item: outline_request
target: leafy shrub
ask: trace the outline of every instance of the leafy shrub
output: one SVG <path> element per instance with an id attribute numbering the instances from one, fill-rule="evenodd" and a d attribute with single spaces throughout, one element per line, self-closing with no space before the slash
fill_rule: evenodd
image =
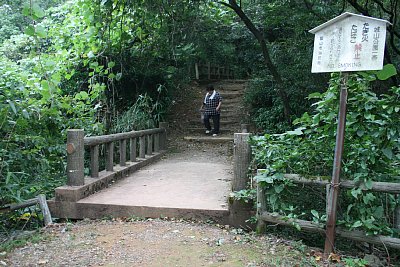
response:
<path id="1" fill-rule="evenodd" d="M 391 234 L 396 235 L 396 230 L 391 227 L 394 208 L 399 201 L 394 195 L 369 191 L 372 186 L 372 181 L 398 182 L 400 157 L 400 120 L 398 102 L 400 95 L 400 87 L 393 87 L 388 94 L 378 96 L 370 90 L 370 83 L 375 77 L 370 75 L 367 80 L 359 75 L 351 75 L 348 81 L 348 102 L 347 121 L 341 179 L 354 180 L 360 187 L 349 190 L 342 190 L 339 209 L 338 222 L 349 228 L 363 229 L 372 234 Z M 312 115 L 306 113 L 299 119 L 294 122 L 298 129 L 280 134 L 268 134 L 253 138 L 252 143 L 256 167 L 266 169 L 265 173 L 257 177 L 262 184 L 268 188 L 267 198 L 270 209 L 291 216 L 295 215 L 300 217 L 322 221 L 320 214 L 324 214 L 324 200 L 319 207 L 305 206 L 299 208 L 298 203 L 305 202 L 310 191 L 293 185 L 290 181 L 284 178 L 284 173 L 295 173 L 308 177 L 318 175 L 329 179 L 332 172 L 341 77 L 333 73 L 328 90 L 324 93 L 314 93 L 309 97 L 318 101 L 314 104 L 316 112 Z M 297 197 L 292 192 L 303 192 Z M 323 191 L 316 194 L 323 195 Z"/>
<path id="2" fill-rule="evenodd" d="M 264 73 L 257 73 L 258 76 L 250 81 L 249 85 L 245 92 L 244 100 L 246 105 L 249 109 L 250 116 L 258 131 L 261 132 L 270 134 L 275 133 L 281 133 L 291 129 L 293 127 L 284 116 L 282 99 L 280 97 L 277 91 L 276 85 L 272 78 Z M 305 96 L 308 93 L 299 87 L 303 86 L 299 82 L 292 83 L 285 88 L 285 90 L 288 94 L 291 112 L 291 119 L 294 120 L 299 117 L 305 112 L 309 110 L 310 102 Z"/>
<path id="3" fill-rule="evenodd" d="M 162 117 L 165 111 L 163 106 L 159 101 L 154 102 L 151 97 L 146 94 L 142 95 L 139 95 L 134 105 L 133 105 L 125 112 L 121 116 L 117 117 L 116 121 L 114 122 L 112 132 L 116 133 L 129 131 L 136 130 L 140 130 L 158 127 L 158 122 L 162 121 Z"/>

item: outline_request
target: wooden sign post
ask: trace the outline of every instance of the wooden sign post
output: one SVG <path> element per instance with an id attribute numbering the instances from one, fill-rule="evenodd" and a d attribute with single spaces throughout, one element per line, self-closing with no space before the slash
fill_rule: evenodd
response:
<path id="1" fill-rule="evenodd" d="M 346 12 L 335 18 L 309 31 L 315 35 L 312 68 L 312 73 L 333 72 L 343 72 L 342 82 L 340 96 L 340 102 L 333 169 L 329 193 L 327 195 L 328 202 L 327 209 L 327 214 L 326 235 L 324 253 L 326 259 L 334 250 L 337 207 L 337 201 L 339 190 L 341 165 L 344 143 L 346 119 L 347 87 L 348 72 L 352 71 L 373 70 L 379 70 L 383 68 L 383 61 L 386 33 L 386 27 L 387 21 L 379 19 L 358 15 Z"/>

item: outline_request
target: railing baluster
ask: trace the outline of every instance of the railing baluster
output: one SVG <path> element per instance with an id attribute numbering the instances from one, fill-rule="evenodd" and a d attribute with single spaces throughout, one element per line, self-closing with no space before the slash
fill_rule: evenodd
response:
<path id="1" fill-rule="evenodd" d="M 97 145 L 90 147 L 90 173 L 92 178 L 98 178 L 99 176 L 99 146 Z"/>
<path id="2" fill-rule="evenodd" d="M 130 160 L 131 162 L 135 162 L 136 160 L 136 138 L 131 138 L 130 141 Z"/>
<path id="3" fill-rule="evenodd" d="M 113 161 L 114 155 L 114 143 L 112 142 L 110 142 L 106 144 L 106 171 L 113 171 L 113 167 L 114 163 Z"/>
<path id="4" fill-rule="evenodd" d="M 160 149 L 162 150 L 166 150 L 167 135 L 166 131 L 168 127 L 168 123 L 166 122 L 160 122 L 159 124 L 159 128 L 163 129 L 165 131 L 160 134 Z"/>
<path id="5" fill-rule="evenodd" d="M 157 154 L 160 150 L 160 134 L 158 133 L 154 135 L 154 152 L 157 152 Z"/>
<path id="6" fill-rule="evenodd" d="M 120 157 L 120 166 L 126 166 L 126 139 L 122 139 L 124 140 L 120 140 L 120 145 L 119 149 Z"/>
<path id="7" fill-rule="evenodd" d="M 136 162 L 138 158 L 146 159 L 147 155 L 152 156 L 156 153 L 166 150 L 166 133 L 167 123 L 161 123 L 158 129 L 150 129 L 139 131 L 134 131 L 100 136 L 84 137 L 84 130 L 68 130 L 67 139 L 67 150 L 68 154 L 67 161 L 67 174 L 68 178 L 67 185 L 76 186 L 84 185 L 84 147 L 90 148 L 90 160 L 89 165 L 90 173 L 90 177 L 95 178 L 100 177 L 99 161 L 103 156 L 100 157 L 100 146 L 104 145 L 105 151 L 105 171 L 110 172 L 114 172 L 114 158 L 115 142 L 119 141 L 119 164 L 122 168 L 127 165 L 127 157 L 129 156 L 130 162 Z M 128 138 L 130 143 L 130 148 L 129 155 L 127 156 L 127 146 Z M 139 149 L 136 148 L 139 144 Z"/>
<path id="8" fill-rule="evenodd" d="M 145 158 L 145 149 L 146 151 L 145 142 L 146 144 L 145 140 L 145 136 L 140 136 L 139 139 L 139 158 Z"/>
<path id="9" fill-rule="evenodd" d="M 152 155 L 153 153 L 153 135 L 151 134 L 150 133 L 147 137 L 148 142 L 147 143 L 147 155 Z"/>

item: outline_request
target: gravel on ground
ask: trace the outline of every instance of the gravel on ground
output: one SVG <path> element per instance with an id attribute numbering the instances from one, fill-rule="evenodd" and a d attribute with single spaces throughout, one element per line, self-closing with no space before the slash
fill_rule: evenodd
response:
<path id="1" fill-rule="evenodd" d="M 122 266 L 228 266 L 314 266 L 314 257 L 306 257 L 299 249 L 299 243 L 286 241 L 271 235 L 258 236 L 224 225 L 216 225 L 205 222 L 187 221 L 171 218 L 165 219 L 149 219 L 125 218 L 123 219 L 99 220 L 85 220 L 72 223 L 60 223 L 52 225 L 42 230 L 43 240 L 38 243 L 30 243 L 7 254 L 1 260 L 0 265 L 9 266 Z"/>

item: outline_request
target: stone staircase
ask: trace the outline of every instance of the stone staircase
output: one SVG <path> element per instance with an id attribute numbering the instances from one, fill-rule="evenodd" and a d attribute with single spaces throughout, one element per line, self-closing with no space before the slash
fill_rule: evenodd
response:
<path id="1" fill-rule="evenodd" d="M 195 96 L 192 99 L 192 104 L 186 103 L 196 108 L 195 112 L 187 112 L 184 119 L 185 125 L 184 133 L 185 135 L 184 139 L 187 140 L 206 141 L 213 142 L 224 142 L 233 140 L 233 134 L 241 131 L 241 124 L 248 122 L 248 116 L 243 104 L 243 97 L 247 84 L 247 80 L 221 80 L 216 82 L 211 82 L 216 90 L 221 94 L 223 100 L 221 108 L 220 133 L 218 137 L 214 137 L 205 134 L 205 128 L 200 119 L 200 113 L 198 110 L 204 97 L 206 92 L 205 88 L 208 83 L 201 83 L 191 88 L 192 92 Z M 212 120 L 210 125 L 213 125 Z"/>

